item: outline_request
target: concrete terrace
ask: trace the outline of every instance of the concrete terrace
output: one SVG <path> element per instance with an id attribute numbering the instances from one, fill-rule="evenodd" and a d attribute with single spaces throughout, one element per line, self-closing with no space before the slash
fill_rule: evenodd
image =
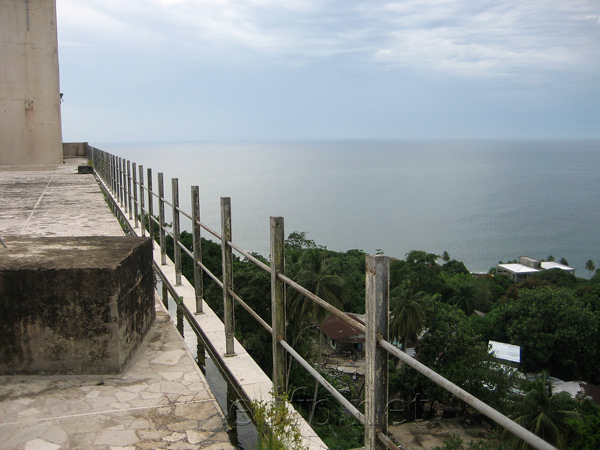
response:
<path id="1" fill-rule="evenodd" d="M 71 449 L 126 450 L 143 449 L 234 449 L 228 439 L 225 419 L 206 381 L 161 304 L 156 301 L 157 314 L 155 322 L 125 370 L 118 375 L 72 375 L 0 376 L 0 448 L 7 449 L 46 450 Z M 116 236 L 123 235 L 119 224 L 109 209 L 94 176 L 77 173 L 77 165 L 86 162 L 80 159 L 68 159 L 63 166 L 31 168 L 0 168 L 0 234 L 8 248 L 0 247 L 0 251 L 10 251 L 11 237 L 16 236 L 38 237 L 45 236 Z"/>

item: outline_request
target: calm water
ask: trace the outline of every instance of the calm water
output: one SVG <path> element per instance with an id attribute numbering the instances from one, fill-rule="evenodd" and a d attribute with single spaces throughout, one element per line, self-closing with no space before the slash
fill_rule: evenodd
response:
<path id="1" fill-rule="evenodd" d="M 548 141 L 309 141 L 287 142 L 218 142 L 139 144 L 93 144 L 104 150 L 164 173 L 166 182 L 172 177 L 179 177 L 182 205 L 189 205 L 189 185 L 199 185 L 202 221 L 216 230 L 220 229 L 219 197 L 232 197 L 233 240 L 246 249 L 269 255 L 269 216 L 284 216 L 286 233 L 305 230 L 310 238 L 332 250 L 345 251 L 354 247 L 371 253 L 381 248 L 387 255 L 403 258 L 408 251 L 415 249 L 438 253 L 448 251 L 453 258 L 463 261 L 471 271 L 486 271 L 500 260 L 506 261 L 522 255 L 543 258 L 551 254 L 557 258 L 564 257 L 586 278 L 585 261 L 592 258 L 598 266 L 600 258 L 599 219 L 600 203 L 600 140 Z"/>

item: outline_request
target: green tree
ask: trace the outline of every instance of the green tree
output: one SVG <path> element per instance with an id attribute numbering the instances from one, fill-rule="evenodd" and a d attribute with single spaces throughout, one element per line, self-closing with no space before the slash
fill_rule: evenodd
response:
<path id="1" fill-rule="evenodd" d="M 448 263 L 451 259 L 449 253 L 446 251 L 444 251 L 441 256 L 441 258 L 444 263 Z"/>
<path id="2" fill-rule="evenodd" d="M 593 260 L 589 259 L 591 260 L 586 261 L 585 265 L 585 269 L 589 271 L 590 273 L 590 278 L 591 278 L 596 268 Z"/>
<path id="3" fill-rule="evenodd" d="M 331 263 L 326 257 L 325 251 L 317 248 L 311 248 L 303 252 L 298 260 L 295 270 L 295 279 L 301 286 L 337 308 L 342 308 L 347 294 L 343 279 L 339 275 L 332 274 Z M 307 297 L 294 290 L 290 290 L 288 297 L 291 312 L 305 318 L 308 318 L 316 321 L 320 324 L 329 314 L 326 310 Z"/>
<path id="4" fill-rule="evenodd" d="M 324 250 L 317 248 L 310 248 L 303 251 L 294 268 L 297 271 L 295 275 L 296 280 L 301 286 L 337 308 L 341 309 L 347 294 L 343 279 L 339 276 L 332 274 L 330 262 L 327 258 Z M 321 325 L 330 313 L 309 298 L 290 287 L 288 297 L 288 302 L 290 310 L 290 317 L 298 317 L 316 321 L 319 327 L 318 352 L 318 366 L 320 369 L 322 358 L 321 352 L 322 338 Z M 316 382 L 314 399 L 309 420 L 309 424 L 312 420 L 318 390 L 318 382 Z"/>
<path id="5" fill-rule="evenodd" d="M 392 314 L 392 320 L 390 326 L 390 335 L 392 339 L 402 340 L 402 350 L 406 351 L 408 345 L 416 340 L 423 329 L 425 324 L 425 316 L 421 302 L 419 299 L 423 293 L 413 295 L 409 292 L 402 290 L 400 296 L 389 300 L 393 306 Z"/>
<path id="6" fill-rule="evenodd" d="M 580 414 L 579 418 L 568 419 L 569 423 L 575 428 L 577 438 L 568 446 L 569 450 L 596 450 L 600 448 L 600 406 L 588 399 L 579 402 L 576 409 Z"/>
<path id="7" fill-rule="evenodd" d="M 417 344 L 416 355 L 418 360 L 451 381 L 492 406 L 501 406 L 506 399 L 512 383 L 512 374 L 494 362 L 488 351 L 488 344 L 475 331 L 463 311 L 451 305 L 442 302 L 437 298 L 430 298 L 424 307 L 425 311 L 427 332 Z M 410 378 L 407 372 L 407 384 L 420 390 L 431 402 L 436 401 L 451 404 L 465 412 L 467 406 L 442 388 L 418 375 L 411 372 Z M 419 381 L 413 380 L 416 375 Z"/>
<path id="8" fill-rule="evenodd" d="M 564 257 L 560 259 L 559 263 L 563 265 L 568 266 L 569 264 L 566 258 L 565 259 Z"/>
<path id="9" fill-rule="evenodd" d="M 307 239 L 307 232 L 302 232 L 294 231 L 288 235 L 288 237 L 285 242 L 286 249 L 293 250 L 298 250 L 310 248 L 323 248 L 317 245 L 314 240 Z"/>
<path id="10" fill-rule="evenodd" d="M 596 313 L 596 314 L 600 313 L 600 284 L 592 284 L 578 287 L 575 291 L 575 295 L 579 298 L 586 308 Z"/>
<path id="11" fill-rule="evenodd" d="M 519 291 L 517 298 L 505 301 L 493 317 L 497 323 L 491 325 L 492 329 L 501 330 L 506 336 L 510 343 L 521 346 L 523 367 L 528 371 L 550 370 L 553 375 L 565 379 L 580 379 L 598 383 L 600 375 L 600 315 L 593 312 L 575 295 L 572 289 L 549 286 L 540 286 L 533 289 L 523 289 Z"/>
<path id="12" fill-rule="evenodd" d="M 440 255 L 414 250 L 406 254 L 405 261 L 397 260 L 392 260 L 390 270 L 390 286 L 392 290 L 402 285 L 406 288 L 410 288 L 414 293 L 422 291 L 428 294 L 440 294 L 446 298 L 451 290 L 446 284 L 442 274 L 442 267 L 436 263 Z"/>
<path id="13" fill-rule="evenodd" d="M 466 267 L 462 262 L 453 259 L 444 263 L 442 267 L 444 272 L 451 275 L 456 274 L 468 274 L 470 273 Z"/>
<path id="14" fill-rule="evenodd" d="M 235 290 L 242 300 L 250 306 L 260 316 L 269 324 L 271 321 L 271 284 L 270 275 L 252 262 L 245 260 L 235 260 L 233 269 Z M 272 355 L 270 351 L 272 343 L 272 335 L 261 326 L 257 322 L 247 311 L 235 302 L 235 320 L 236 336 L 254 359 L 266 373 L 272 373 Z M 255 254 L 254 256 L 266 263 L 265 258 Z"/>
<path id="15" fill-rule="evenodd" d="M 468 316 L 472 314 L 474 310 L 475 306 L 475 293 L 474 288 L 472 284 L 461 284 L 455 292 L 451 299 L 451 303 L 460 308 Z"/>
<path id="16" fill-rule="evenodd" d="M 332 274 L 337 275 L 343 278 L 347 293 L 344 305 L 345 311 L 364 314 L 365 310 L 365 252 L 355 249 L 343 253 L 327 251 L 327 257 L 330 263 Z"/>
<path id="17" fill-rule="evenodd" d="M 553 394 L 547 378 L 547 374 L 544 370 L 539 378 L 533 381 L 526 382 L 524 388 L 526 393 L 523 397 L 517 398 L 513 404 L 514 412 L 512 416 L 514 421 L 546 441 L 560 449 L 565 449 L 575 434 L 575 430 L 570 420 L 579 419 L 580 415 L 574 411 L 576 405 L 568 393 L 564 392 Z M 531 448 L 528 444 L 506 431 L 502 435 L 508 442 L 511 450 L 527 450 Z"/>

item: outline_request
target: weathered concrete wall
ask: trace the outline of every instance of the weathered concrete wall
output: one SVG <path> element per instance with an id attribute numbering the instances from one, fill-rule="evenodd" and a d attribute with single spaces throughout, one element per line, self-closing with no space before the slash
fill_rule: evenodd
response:
<path id="1" fill-rule="evenodd" d="M 89 374 L 114 373 L 122 371 L 149 328 L 155 316 L 151 242 L 149 238 L 122 237 L 26 238 L 4 236 L 7 248 L 0 247 L 0 374 L 71 373 Z"/>
<path id="2" fill-rule="evenodd" d="M 87 142 L 78 142 L 74 143 L 62 143 L 63 154 L 63 158 L 70 158 L 81 157 L 86 158 L 86 151 L 88 144 Z"/>
<path id="3" fill-rule="evenodd" d="M 55 0 L 1 0 L 0 6 L 0 165 L 45 165 L 62 163 L 62 141 L 56 15 Z"/>

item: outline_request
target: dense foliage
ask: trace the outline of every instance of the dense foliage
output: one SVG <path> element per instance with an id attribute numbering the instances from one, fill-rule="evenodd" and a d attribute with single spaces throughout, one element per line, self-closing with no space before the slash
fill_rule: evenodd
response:
<path id="1" fill-rule="evenodd" d="M 445 251 L 443 257 L 422 251 L 410 251 L 404 260 L 392 259 L 390 275 L 391 307 L 391 335 L 401 347 L 416 346 L 416 358 L 469 392 L 507 413 L 518 410 L 519 402 L 508 393 L 515 384 L 514 372 L 494 362 L 488 351 L 488 339 L 520 345 L 522 358 L 521 369 L 530 372 L 547 371 L 549 375 L 564 379 L 600 383 L 600 274 L 585 280 L 557 269 L 545 271 L 517 284 L 501 274 L 471 275 L 461 261 L 453 260 Z M 291 233 L 286 242 L 286 273 L 308 289 L 321 295 L 347 312 L 365 313 L 365 253 L 359 250 L 335 252 L 318 245 L 301 233 Z M 318 405 L 312 412 L 314 380 L 293 361 L 288 371 L 289 389 L 300 410 L 313 421 L 314 428 L 330 435 L 324 439 L 333 450 L 361 446 L 362 428 L 320 387 L 318 394 Z M 300 296 L 288 292 L 288 341 L 306 358 L 318 364 L 321 352 L 316 351 L 319 333 L 315 331 L 315 323 L 321 322 L 326 315 L 320 308 L 314 308 Z M 412 370 L 392 362 L 390 377 L 390 398 L 404 399 L 407 405 L 417 392 L 424 398 L 462 414 L 467 410 L 467 406 Z M 266 322 L 270 324 L 270 275 L 245 259 L 234 258 L 234 289 Z M 597 448 L 591 442 L 597 442 L 600 408 L 587 401 L 577 403 L 560 396 L 562 410 L 579 412 L 568 416 L 571 449 Z M 236 335 L 267 374 L 271 372 L 271 336 L 244 310 L 236 305 Z M 203 264 L 217 277 L 221 277 L 221 244 L 202 239 Z M 204 298 L 218 314 L 222 314 L 222 290 L 204 274 Z M 359 405 L 362 393 L 350 378 L 339 377 L 330 380 Z M 182 274 L 189 280 L 194 280 L 192 260 L 184 253 Z M 186 247 L 192 248 L 192 234 L 183 231 L 181 238 Z M 168 238 L 168 252 L 172 254 L 172 241 Z M 414 418 L 414 411 L 406 417 Z M 564 441 L 557 441 L 562 448 Z"/>

